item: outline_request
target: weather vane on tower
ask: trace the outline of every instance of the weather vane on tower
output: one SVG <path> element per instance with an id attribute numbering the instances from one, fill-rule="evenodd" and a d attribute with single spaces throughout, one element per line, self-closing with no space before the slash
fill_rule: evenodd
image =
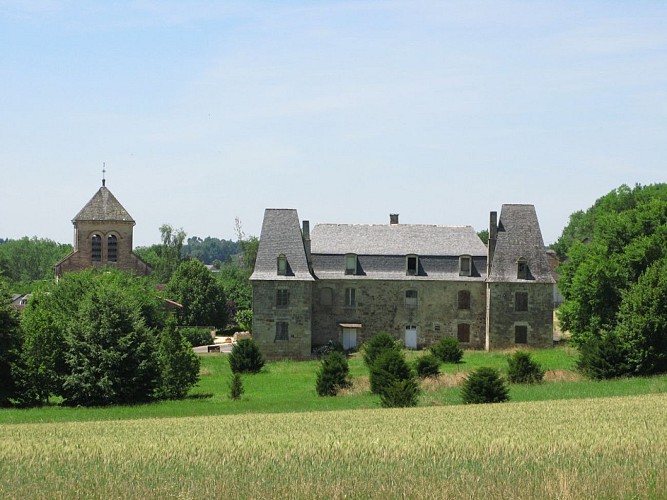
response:
<path id="1" fill-rule="evenodd" d="M 103 162 L 103 166 L 102 173 L 103 174 L 102 181 L 102 185 L 104 188 L 105 184 L 105 175 L 106 171 L 105 166 L 105 162 Z"/>

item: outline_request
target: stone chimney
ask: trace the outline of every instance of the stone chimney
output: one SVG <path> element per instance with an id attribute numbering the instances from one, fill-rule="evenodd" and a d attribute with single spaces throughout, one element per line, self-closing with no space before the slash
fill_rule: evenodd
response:
<path id="1" fill-rule="evenodd" d="M 308 220 L 304 220 L 302 223 L 302 237 L 308 265 L 310 270 L 312 268 L 311 244 L 310 231 L 310 226 Z"/>
<path id="2" fill-rule="evenodd" d="M 489 233 L 487 247 L 487 277 L 490 275 L 493 257 L 494 255 L 497 238 L 498 227 L 497 224 L 497 212 L 493 211 L 490 212 Z"/>
<path id="3" fill-rule="evenodd" d="M 399 214 L 390 214 L 390 225 L 395 225 L 399 224 Z"/>

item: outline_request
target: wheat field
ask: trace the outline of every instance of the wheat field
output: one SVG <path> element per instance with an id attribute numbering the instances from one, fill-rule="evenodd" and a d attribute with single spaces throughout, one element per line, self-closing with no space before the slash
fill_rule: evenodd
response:
<path id="1" fill-rule="evenodd" d="M 643 396 L 484 405 L 240 415 L 108 421 L 4 425 L 0 427 L 0 497 L 8 498 L 444 498 L 667 498 L 667 394 Z"/>

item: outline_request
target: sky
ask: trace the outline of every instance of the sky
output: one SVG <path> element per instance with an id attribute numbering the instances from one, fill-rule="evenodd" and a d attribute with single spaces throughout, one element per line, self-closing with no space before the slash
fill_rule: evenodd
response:
<path id="1" fill-rule="evenodd" d="M 114 1 L 0 0 L 0 238 L 41 237 L 72 244 L 72 219 L 100 187 L 104 163 L 107 186 L 135 219 L 134 246 L 159 243 L 161 224 L 183 228 L 188 236 L 236 239 L 235 218 L 240 219 L 245 235 L 260 235 L 264 208 L 295 208 L 312 226 L 319 223 L 388 224 L 390 213 L 399 213 L 401 223 L 488 226 L 489 211 L 500 211 L 502 203 L 534 203 L 546 244 L 556 241 L 572 212 L 587 209 L 600 197 L 623 184 L 667 182 L 667 1 L 402 1 L 321 1 L 122 0 Z"/>

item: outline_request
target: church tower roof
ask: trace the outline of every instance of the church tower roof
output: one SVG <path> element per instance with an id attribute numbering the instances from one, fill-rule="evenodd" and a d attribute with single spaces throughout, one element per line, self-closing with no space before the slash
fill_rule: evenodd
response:
<path id="1" fill-rule="evenodd" d="M 91 199 L 74 218 L 72 222 L 89 221 L 135 222 L 127 211 L 109 190 L 103 185 Z"/>

